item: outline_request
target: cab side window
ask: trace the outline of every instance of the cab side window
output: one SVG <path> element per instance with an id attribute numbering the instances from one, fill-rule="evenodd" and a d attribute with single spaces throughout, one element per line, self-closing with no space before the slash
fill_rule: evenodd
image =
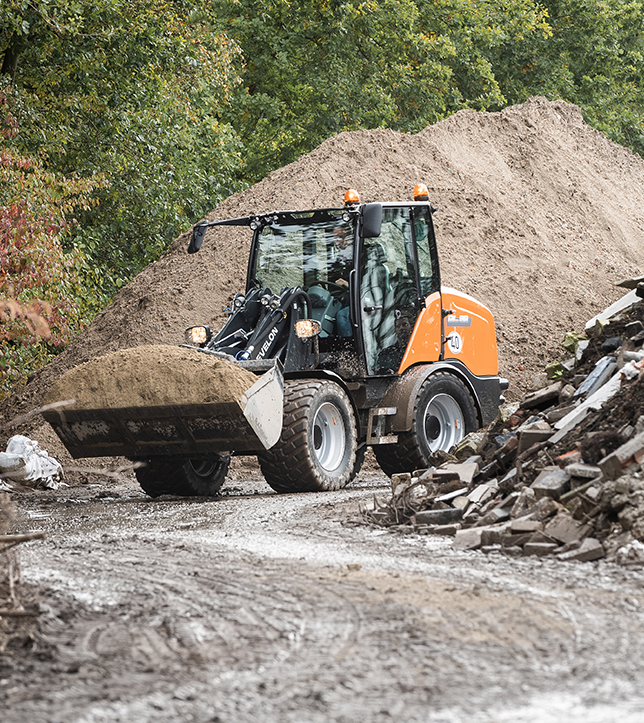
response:
<path id="1" fill-rule="evenodd" d="M 384 207 L 381 234 L 377 238 L 366 241 L 363 248 L 361 293 L 363 337 L 368 371 L 372 374 L 395 374 L 403 357 L 417 314 L 416 302 L 418 294 L 416 286 L 411 208 L 407 207 Z"/>
<path id="2" fill-rule="evenodd" d="M 417 207 L 412 210 L 414 235 L 416 243 L 418 262 L 418 268 L 420 280 L 420 291 L 422 297 L 427 297 L 433 292 L 438 290 L 438 285 L 431 251 L 432 247 L 430 240 L 430 227 L 429 210 L 425 207 Z"/>

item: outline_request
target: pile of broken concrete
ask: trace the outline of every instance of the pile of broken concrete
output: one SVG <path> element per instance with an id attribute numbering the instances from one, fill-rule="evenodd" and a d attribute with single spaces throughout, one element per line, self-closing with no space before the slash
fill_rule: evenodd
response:
<path id="1" fill-rule="evenodd" d="M 486 430 L 468 435 L 450 454 L 441 452 L 433 456 L 434 467 L 392 476 L 392 499 L 378 503 L 363 513 L 371 523 L 422 534 L 454 535 L 454 548 L 515 556 L 524 555 L 551 556 L 563 560 L 590 561 L 605 557 L 626 565 L 644 563 L 644 278 L 621 282 L 632 287 L 628 295 L 587 323 L 585 333 L 569 333 L 562 344 L 569 356 L 551 364 L 535 381 L 535 388 L 518 403 L 503 406 L 496 421 Z"/>

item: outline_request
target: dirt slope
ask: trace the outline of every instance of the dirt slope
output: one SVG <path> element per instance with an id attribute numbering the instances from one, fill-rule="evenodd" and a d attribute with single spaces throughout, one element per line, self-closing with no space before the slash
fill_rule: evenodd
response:
<path id="1" fill-rule="evenodd" d="M 413 136 L 383 129 L 342 133 L 252 187 L 225 200 L 208 218 L 215 219 L 279 209 L 341 204 L 345 188 L 356 187 L 364 201 L 408 199 L 416 181 L 428 184 L 431 202 L 440 209 L 435 215 L 443 282 L 475 296 L 489 306 L 497 318 L 501 371 L 515 386 L 508 398 L 516 398 L 531 383 L 534 375 L 557 351 L 565 330 L 582 328 L 585 321 L 621 295 L 612 283 L 643 272 L 644 228 L 644 160 L 612 142 L 585 124 L 577 106 L 536 98 L 498 113 L 463 111 Z M 141 272 L 68 350 L 42 371 L 5 410 L 7 416 L 39 404 L 50 383 L 70 367 L 110 350 L 144 344 L 173 344 L 181 342 L 185 326 L 205 322 L 217 327 L 223 319 L 222 309 L 233 292 L 243 290 L 248 243 L 248 229 L 219 229 L 210 231 L 199 254 L 187 256 L 188 234 L 177 239 L 164 257 Z"/>

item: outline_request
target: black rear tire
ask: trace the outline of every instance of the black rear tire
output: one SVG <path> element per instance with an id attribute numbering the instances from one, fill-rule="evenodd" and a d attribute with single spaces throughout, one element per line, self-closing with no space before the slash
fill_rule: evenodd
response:
<path id="1" fill-rule="evenodd" d="M 432 454 L 438 450 L 448 451 L 457 444 L 469 433 L 479 428 L 479 420 L 475 403 L 468 389 L 460 379 L 448 372 L 437 372 L 429 377 L 423 384 L 415 401 L 411 431 L 398 434 L 397 444 L 374 445 L 373 450 L 380 467 L 389 476 L 402 472 L 410 472 L 430 466 Z"/>
<path id="2" fill-rule="evenodd" d="M 135 474 L 140 485 L 145 492 L 152 497 L 168 494 L 183 496 L 216 496 L 224 483 L 230 462 L 230 456 L 225 456 L 218 460 L 207 460 L 176 458 L 154 458 L 145 460 L 143 465 L 135 469 Z"/>
<path id="3" fill-rule="evenodd" d="M 356 454 L 357 447 L 355 418 L 350 401 L 343 389 L 335 382 L 323 380 L 286 380 L 284 387 L 284 416 L 282 433 L 278 442 L 271 449 L 258 454 L 258 460 L 267 483 L 276 491 L 282 493 L 335 490 L 345 487 L 357 473 Z"/>
<path id="4" fill-rule="evenodd" d="M 358 446 L 356 453 L 356 458 L 351 476 L 352 481 L 360 472 L 363 466 L 368 447 L 367 447 L 366 443 L 363 443 Z"/>

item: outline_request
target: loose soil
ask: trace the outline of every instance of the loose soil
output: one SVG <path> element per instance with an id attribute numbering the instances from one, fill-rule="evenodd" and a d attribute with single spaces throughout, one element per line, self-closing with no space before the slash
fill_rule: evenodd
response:
<path id="1" fill-rule="evenodd" d="M 241 396 L 258 380 L 254 374 L 228 361 L 194 350 L 172 346 L 150 345 L 116 351 L 84 363 L 68 372 L 53 384 L 44 399 L 45 404 L 68 400 L 76 400 L 70 408 L 91 409 L 157 406 L 241 402 Z"/>

